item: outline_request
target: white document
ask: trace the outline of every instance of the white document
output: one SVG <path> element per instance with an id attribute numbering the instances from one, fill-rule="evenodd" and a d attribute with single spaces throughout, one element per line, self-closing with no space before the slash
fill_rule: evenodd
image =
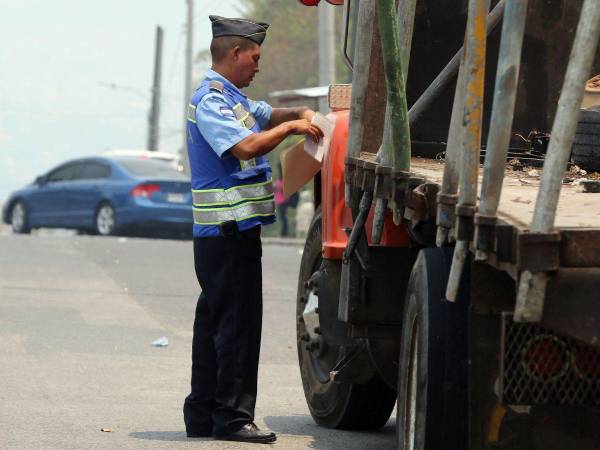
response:
<path id="1" fill-rule="evenodd" d="M 304 146 L 304 150 L 313 158 L 321 163 L 325 155 L 329 148 L 331 138 L 335 125 L 335 120 L 336 116 L 330 113 L 327 117 L 318 112 L 314 116 L 311 122 L 320 127 L 324 134 L 324 136 L 317 145 L 310 137 L 307 137 Z"/>

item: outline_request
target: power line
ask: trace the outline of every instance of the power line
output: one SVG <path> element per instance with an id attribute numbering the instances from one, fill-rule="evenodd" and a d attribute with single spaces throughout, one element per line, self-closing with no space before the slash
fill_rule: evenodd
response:
<path id="1" fill-rule="evenodd" d="M 146 100 L 150 100 L 150 95 L 139 89 L 138 88 L 119 84 L 111 82 L 99 82 L 99 84 L 105 87 L 116 90 L 121 90 L 130 92 L 135 94 L 145 99 Z"/>
<path id="2" fill-rule="evenodd" d="M 133 93 L 145 100 L 149 101 L 151 97 L 149 94 L 145 94 L 142 90 L 134 87 L 123 85 L 111 82 L 100 82 L 99 84 L 105 87 L 115 90 L 121 90 Z M 161 93 L 160 97 L 161 107 L 166 101 L 179 103 L 182 101 L 182 97 L 178 95 Z"/>

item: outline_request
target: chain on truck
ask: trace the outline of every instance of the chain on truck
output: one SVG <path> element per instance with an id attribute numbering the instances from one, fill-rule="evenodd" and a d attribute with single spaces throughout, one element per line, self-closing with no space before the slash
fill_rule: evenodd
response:
<path id="1" fill-rule="evenodd" d="M 329 151 L 315 180 L 315 215 L 304 247 L 297 294 L 297 331 L 299 363 L 305 395 L 312 416 L 319 425 L 332 428 L 368 430 L 383 427 L 396 406 L 397 448 L 406 450 L 475 449 L 600 449 L 600 194 L 588 192 L 599 182 L 577 182 L 573 158 L 600 159 L 600 110 L 581 110 L 587 79 L 600 72 L 597 50 L 600 31 L 600 2 L 596 0 L 330 0 L 344 8 L 343 54 L 353 73 L 352 85 L 330 85 L 329 104 L 337 119 Z M 306 5 L 317 5 L 318 1 L 301 0 Z"/>

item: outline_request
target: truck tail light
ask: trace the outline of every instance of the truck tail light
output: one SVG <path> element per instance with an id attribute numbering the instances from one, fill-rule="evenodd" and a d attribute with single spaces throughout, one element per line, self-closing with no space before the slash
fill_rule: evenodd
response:
<path id="1" fill-rule="evenodd" d="M 589 381 L 600 381 L 600 351 L 587 347 L 581 347 L 576 352 L 574 358 L 574 367 L 577 375 Z"/>
<path id="2" fill-rule="evenodd" d="M 543 334 L 535 337 L 525 344 L 522 351 L 522 362 L 524 370 L 532 377 L 538 380 L 543 381 L 555 380 L 566 374 L 569 369 L 570 361 L 570 356 L 566 343 L 555 336 L 547 334 Z"/>
<path id="3" fill-rule="evenodd" d="M 600 407 L 600 349 L 571 337 L 561 335 L 539 324 L 514 322 L 512 312 L 504 312 L 502 316 L 501 368 L 499 396 L 501 403 L 511 405 L 567 405 Z"/>
<path id="4" fill-rule="evenodd" d="M 154 184 L 142 183 L 133 188 L 129 195 L 136 197 L 140 197 L 149 198 L 154 193 L 160 191 L 160 186 Z"/>

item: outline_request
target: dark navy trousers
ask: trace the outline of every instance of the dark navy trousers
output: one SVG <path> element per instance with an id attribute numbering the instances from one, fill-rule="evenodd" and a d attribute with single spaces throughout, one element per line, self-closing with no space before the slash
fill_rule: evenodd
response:
<path id="1" fill-rule="evenodd" d="M 223 435 L 233 433 L 254 419 L 257 390 L 257 377 L 260 347 L 262 319 L 262 282 L 260 225 L 249 230 L 222 237 L 194 238 L 194 257 L 196 274 L 202 291 L 197 302 L 193 332 L 192 357 L 191 391 L 184 403 L 184 419 L 188 435 Z"/>

